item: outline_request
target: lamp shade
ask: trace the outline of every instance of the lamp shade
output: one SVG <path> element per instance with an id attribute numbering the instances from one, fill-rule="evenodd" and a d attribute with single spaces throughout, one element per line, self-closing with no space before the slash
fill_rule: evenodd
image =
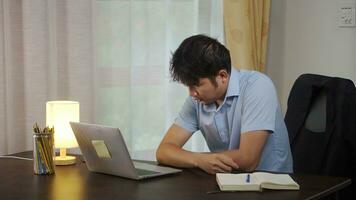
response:
<path id="1" fill-rule="evenodd" d="M 48 101 L 46 105 L 46 125 L 50 127 L 54 126 L 55 146 L 57 148 L 69 148 L 78 147 L 76 139 L 70 126 L 69 122 L 79 122 L 79 102 L 73 101 Z"/>

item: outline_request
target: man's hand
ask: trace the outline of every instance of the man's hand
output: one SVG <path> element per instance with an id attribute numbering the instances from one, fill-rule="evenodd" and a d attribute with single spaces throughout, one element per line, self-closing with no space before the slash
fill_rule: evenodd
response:
<path id="1" fill-rule="evenodd" d="M 230 172 L 234 169 L 238 169 L 239 167 L 231 158 L 223 154 L 215 153 L 211 153 L 203 154 L 205 153 L 201 154 L 197 154 L 197 167 L 198 167 L 210 174 L 215 174 L 221 172 L 223 173 Z"/>

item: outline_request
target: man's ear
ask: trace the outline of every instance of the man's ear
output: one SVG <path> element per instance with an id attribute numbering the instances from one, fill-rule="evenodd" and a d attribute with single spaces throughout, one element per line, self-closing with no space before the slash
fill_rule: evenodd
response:
<path id="1" fill-rule="evenodd" d="M 218 72 L 218 76 L 219 76 L 223 84 L 224 83 L 228 82 L 229 77 L 229 73 L 224 69 L 223 69 Z"/>

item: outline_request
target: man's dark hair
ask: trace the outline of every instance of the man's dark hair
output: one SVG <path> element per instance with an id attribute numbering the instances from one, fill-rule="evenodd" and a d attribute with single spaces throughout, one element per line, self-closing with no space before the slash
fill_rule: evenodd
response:
<path id="1" fill-rule="evenodd" d="M 231 63 L 229 50 L 215 39 L 209 37 L 204 35 L 196 35 L 188 38 L 183 41 L 178 48 L 173 54 L 170 64 L 170 71 L 173 81 L 177 81 L 182 83 L 188 86 L 198 85 L 200 78 L 209 78 L 215 86 L 216 84 L 215 78 L 220 70 L 225 69 L 230 75 L 231 69 Z"/>

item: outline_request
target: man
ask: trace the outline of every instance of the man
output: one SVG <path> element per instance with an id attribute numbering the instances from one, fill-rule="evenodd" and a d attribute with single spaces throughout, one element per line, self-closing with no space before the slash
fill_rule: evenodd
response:
<path id="1" fill-rule="evenodd" d="M 174 124 L 170 127 L 157 150 L 156 156 L 159 163 L 179 167 L 198 167 L 210 174 L 221 172 L 230 172 L 235 169 L 247 171 L 261 170 L 292 173 L 292 161 L 287 130 L 285 126 L 274 86 L 270 79 L 261 73 L 253 71 L 239 71 L 231 66 L 230 55 L 228 50 L 216 40 L 203 35 L 197 35 L 185 39 L 173 55 L 170 70 L 173 80 L 181 82 L 188 87 L 190 96 L 186 100 Z M 181 148 L 192 135 L 199 129 L 204 136 L 211 153 L 205 153 L 191 152 Z"/>

